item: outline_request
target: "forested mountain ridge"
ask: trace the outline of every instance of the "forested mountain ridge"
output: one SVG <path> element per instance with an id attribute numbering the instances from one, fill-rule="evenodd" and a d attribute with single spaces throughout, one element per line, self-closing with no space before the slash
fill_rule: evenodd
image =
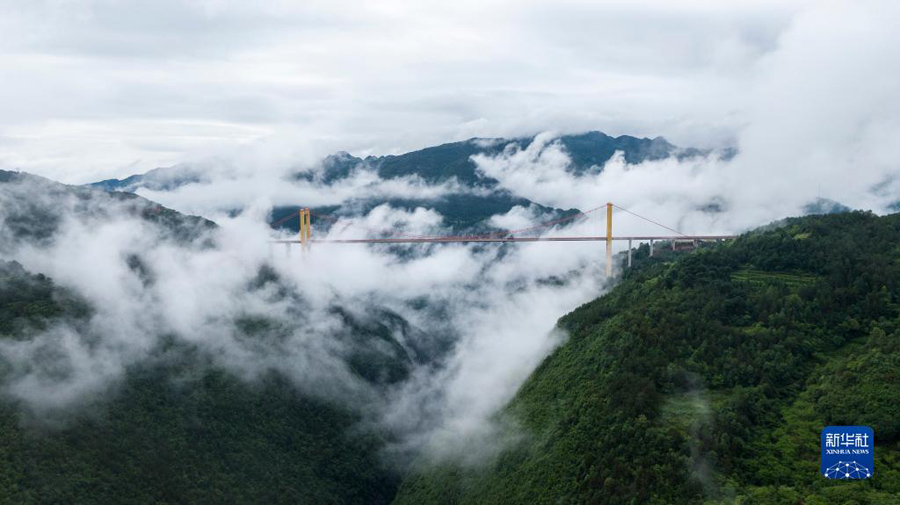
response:
<path id="1" fill-rule="evenodd" d="M 181 243 L 185 243 L 198 238 L 216 227 L 215 223 L 201 217 L 185 215 L 134 194 L 125 192 L 109 192 L 90 187 L 67 185 L 28 173 L 0 170 L 0 236 L 4 243 L 0 245 L 0 252 L 7 246 L 23 241 L 45 245 L 52 241 L 55 235 L 61 233 L 64 220 L 70 218 L 85 221 L 101 222 L 116 219 L 136 218 L 156 228 L 164 238 Z"/>
<path id="2" fill-rule="evenodd" d="M 394 207 L 411 211 L 419 207 L 432 209 L 442 216 L 444 225 L 454 233 L 488 231 L 486 220 L 495 215 L 502 215 L 517 206 L 528 208 L 543 220 L 552 220 L 574 213 L 577 209 L 557 209 L 545 206 L 499 187 L 498 181 L 482 173 L 472 159 L 474 155 L 497 156 L 509 149 L 527 149 L 535 140 L 535 136 L 515 138 L 472 139 L 433 146 L 397 155 L 357 157 L 345 152 L 327 156 L 315 165 L 298 170 L 288 175 L 288 179 L 326 186 L 338 185 L 349 180 L 360 171 L 372 172 L 380 181 L 406 178 L 430 185 L 448 184 L 452 189 L 436 197 L 402 197 L 352 198 L 338 205 L 314 208 L 317 213 L 344 216 L 364 215 L 375 207 L 386 203 Z M 625 162 L 632 164 L 674 157 L 680 159 L 707 155 L 712 151 L 677 147 L 662 137 L 642 138 L 626 135 L 614 137 L 598 131 L 560 136 L 555 140 L 571 161 L 570 171 L 577 174 L 600 170 L 617 152 L 621 152 Z M 143 174 L 133 175 L 121 180 L 113 179 L 97 182 L 90 185 L 108 191 L 172 191 L 184 185 L 210 183 L 214 176 L 215 169 L 201 165 L 180 164 L 170 167 L 162 167 Z M 275 206 L 272 211 L 271 222 L 277 223 L 300 208 L 295 206 Z M 296 220 L 289 220 L 278 226 L 297 231 L 299 226 Z M 331 225 L 329 221 L 317 220 L 317 228 L 324 231 Z M 720 155 L 728 159 L 735 154 L 734 149 L 725 149 Z"/>
<path id="3" fill-rule="evenodd" d="M 333 184 L 350 177 L 358 170 L 373 170 L 384 180 L 408 177 L 423 181 L 429 184 L 458 183 L 461 190 L 432 199 L 392 198 L 386 201 L 369 199 L 353 200 L 336 207 L 315 209 L 320 212 L 341 215 L 365 214 L 377 205 L 388 203 L 394 207 L 412 210 L 418 207 L 431 208 L 443 216 L 445 225 L 451 228 L 454 233 L 488 231 L 486 220 L 492 216 L 508 212 L 515 206 L 529 208 L 543 220 L 552 220 L 576 213 L 578 209 L 555 209 L 529 200 L 499 187 L 498 181 L 480 171 L 472 157 L 477 155 L 497 156 L 511 149 L 526 149 L 535 141 L 535 137 L 474 139 L 438 145 L 399 155 L 356 157 L 344 152 L 326 157 L 320 167 L 295 173 L 295 178 L 323 184 Z M 633 164 L 673 157 L 681 159 L 710 154 L 710 151 L 691 148 L 679 148 L 661 137 L 650 139 L 625 135 L 613 137 L 597 131 L 580 134 L 560 136 L 556 141 L 571 161 L 570 169 L 573 173 L 582 174 L 592 170 L 602 170 L 603 165 L 619 151 L 627 163 Z M 271 220 L 276 221 L 296 210 L 292 207 L 275 207 Z M 734 150 L 725 150 L 721 155 L 727 158 L 734 155 Z M 296 229 L 294 221 L 289 221 L 284 227 Z M 324 229 L 329 223 L 321 223 Z"/>
<path id="4" fill-rule="evenodd" d="M 310 325 L 309 300 L 265 262 L 230 295 L 240 300 L 233 311 L 225 307 L 204 325 L 211 328 L 213 346 L 200 335 L 177 333 L 161 321 L 158 286 L 166 281 L 154 260 L 155 247 L 205 255 L 218 247 L 219 228 L 211 221 L 181 214 L 133 194 L 60 184 L 24 173 L 0 171 L 0 503 L 388 503 L 394 496 L 400 477 L 380 456 L 387 437 L 364 420 L 365 403 L 406 378 L 415 364 L 432 359 L 447 345 L 424 334 L 397 314 L 378 306 L 334 298 L 322 316 L 336 322 L 314 336 L 329 343 L 332 353 L 303 349 L 310 360 L 337 368 L 336 376 L 317 376 L 300 362 L 279 368 L 270 358 L 284 354 L 288 339 L 303 339 L 302 329 Z M 84 284 L 64 285 L 4 258 L 20 256 L 21 262 L 57 252 L 74 270 L 95 268 L 122 272 L 115 282 L 132 287 L 142 311 L 154 315 L 149 326 L 135 330 L 127 319 L 135 316 L 78 290 Z M 123 254 L 92 258 L 70 256 L 66 241 L 115 249 L 124 245 L 115 239 L 103 244 L 100 231 L 119 222 L 147 238 L 146 248 L 125 245 Z M 84 391 L 67 387 L 121 359 L 123 372 L 89 381 Z M 259 371 L 250 373 L 223 356 L 226 345 Z M 126 341 L 146 342 L 146 347 L 118 352 Z M 341 398 L 342 386 L 359 397 Z M 308 375 L 301 381 L 290 373 L 293 369 Z M 108 323 L 96 323 L 100 312 Z"/>
<path id="5" fill-rule="evenodd" d="M 440 183 L 454 178 L 464 185 L 491 187 L 495 185 L 496 181 L 480 173 L 471 157 L 477 155 L 495 156 L 510 148 L 527 149 L 535 140 L 535 136 L 509 139 L 497 138 L 481 139 L 477 138 L 434 146 L 398 155 L 374 156 L 359 158 L 344 152 L 324 158 L 322 173 L 300 172 L 299 177 L 318 178 L 327 183 L 346 177 L 357 167 L 365 165 L 376 170 L 380 177 L 387 179 L 400 177 L 417 176 L 430 183 Z M 614 137 L 598 131 L 593 131 L 580 134 L 559 136 L 556 140 L 571 160 L 571 170 L 576 173 L 582 173 L 596 167 L 601 167 L 614 156 L 615 152 L 621 152 L 626 163 L 633 164 L 673 157 L 680 159 L 707 154 L 711 151 L 692 148 L 680 148 L 670 143 L 664 137 L 642 138 L 625 135 Z M 734 154 L 734 150 L 724 150 L 723 157 L 729 157 Z"/>
<path id="6" fill-rule="evenodd" d="M 525 441 L 506 449 L 498 458 L 475 468 L 449 463 L 436 466 L 424 463 L 404 481 L 395 503 L 853 503 L 898 503 L 900 488 L 900 411 L 896 399 L 900 394 L 900 214 L 881 217 L 868 213 L 851 213 L 790 219 L 710 250 L 691 254 L 672 262 L 638 253 L 639 266 L 608 294 L 573 311 L 558 322 L 570 338 L 539 366 L 502 414 L 524 429 Z M 871 425 L 876 437 L 874 478 L 864 481 L 829 481 L 818 474 L 820 431 L 825 425 Z"/>
<path id="7" fill-rule="evenodd" d="M 370 156 L 361 159 L 343 151 L 327 156 L 321 162 L 321 171 L 300 171 L 295 174 L 298 178 L 317 179 L 327 184 L 346 177 L 355 169 L 364 164 L 375 169 L 380 177 L 387 179 L 415 175 L 430 183 L 439 183 L 454 177 L 465 185 L 492 183 L 478 173 L 470 157 L 477 154 L 495 155 L 511 144 L 525 149 L 535 137 L 482 139 L 476 138 L 433 146 L 398 155 Z M 592 131 L 587 133 L 561 136 L 558 140 L 572 159 L 573 169 L 580 172 L 605 163 L 618 151 L 622 151 L 626 162 L 634 164 L 649 160 L 656 160 L 672 156 L 683 158 L 708 154 L 707 150 L 677 147 L 662 137 L 642 138 L 625 135 L 614 137 L 598 131 Z M 158 191 L 172 190 L 185 184 L 208 182 L 209 178 L 202 166 L 180 164 L 169 167 L 161 167 L 142 174 L 135 174 L 123 179 L 110 179 L 89 184 L 108 191 L 133 191 L 142 188 Z M 725 149 L 722 156 L 731 157 L 736 153 L 733 149 Z"/>
<path id="8" fill-rule="evenodd" d="M 360 417 L 357 412 L 303 393 L 276 371 L 249 383 L 213 362 L 201 349 L 166 340 L 149 359 L 130 367 L 123 381 L 110 385 L 101 397 L 92 397 L 50 420 L 32 415 L 26 405 L 6 397 L 0 399 L 0 503 L 100 503 L 388 503 L 400 478 L 384 466 L 378 455 L 384 441 L 378 434 L 359 429 Z M 17 264 L 0 261 L 0 345 L 7 339 L 30 339 L 34 332 L 61 323 L 77 324 L 91 313 L 83 302 L 42 275 L 31 275 Z M 0 357 L 0 384 L 5 386 L 12 373 L 12 364 Z"/>
<path id="9" fill-rule="evenodd" d="M 250 382 L 215 362 L 206 350 L 171 338 L 163 338 L 148 358 L 130 366 L 123 379 L 61 411 L 33 412 L 27 404 L 5 394 L 0 398 L 0 503 L 388 503 L 394 495 L 400 476 L 381 460 L 380 452 L 386 441 L 382 433 L 363 428 L 361 414 L 355 409 L 301 390 L 276 369 Z M 58 286 L 45 275 L 29 273 L 17 263 L 0 260 L 0 344 L 30 341 L 39 333 L 57 326 L 87 327 L 93 308 L 73 291 Z M 348 366 L 363 379 L 376 385 L 401 379 L 407 370 L 403 353 L 394 356 L 374 351 L 387 344 L 398 347 L 391 335 L 409 325 L 392 314 L 380 314 L 380 320 L 364 320 L 343 312 L 353 334 L 331 338 L 346 338 L 354 342 L 357 350 L 348 356 Z M 238 329 L 263 346 L 268 322 L 258 318 L 239 321 Z M 7 388 L 21 366 L 0 355 L 0 387 Z M 50 356 L 65 351 L 46 347 Z M 65 376 L 66 366 L 54 371 Z"/>

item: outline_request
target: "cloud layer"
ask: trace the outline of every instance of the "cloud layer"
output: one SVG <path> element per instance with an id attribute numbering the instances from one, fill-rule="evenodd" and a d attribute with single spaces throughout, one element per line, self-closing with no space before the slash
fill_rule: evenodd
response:
<path id="1" fill-rule="evenodd" d="M 600 129 L 612 134 L 665 135 L 679 145 L 715 146 L 733 142 L 737 130 L 746 122 L 751 88 L 767 58 L 796 19 L 821 2 L 728 2 L 604 1 L 407 2 L 391 0 L 370 4 L 348 1 L 289 2 L 269 0 L 251 5 L 230 0 L 163 1 L 145 5 L 113 0 L 17 1 L 0 0 L 0 107 L 0 164 L 75 183 L 119 177 L 231 150 L 234 145 L 266 141 L 268 151 L 316 158 L 341 149 L 364 155 L 402 152 L 451 140 L 529 134 L 545 130 L 572 132 Z"/>
<path id="2" fill-rule="evenodd" d="M 526 244 L 522 247 L 414 246 L 399 252 L 392 248 L 319 244 L 302 255 L 296 246 L 288 257 L 280 247 L 270 251 L 265 208 L 250 208 L 237 217 L 223 220 L 219 228 L 194 228 L 194 239 L 183 242 L 142 216 L 154 203 L 83 188 L 69 188 L 29 177 L 0 184 L 2 259 L 20 261 L 29 271 L 42 273 L 85 299 L 94 310 L 86 322 L 57 324 L 28 339 L 0 342 L 0 359 L 9 370 L 2 392 L 45 418 L 58 418 L 114 390 L 128 367 L 152 359 L 163 344 L 171 340 L 197 349 L 215 363 L 250 381 L 273 369 L 292 380 L 299 389 L 361 411 L 369 422 L 396 435 L 390 453 L 403 463 L 425 452 L 436 457 L 467 454 L 463 447 L 487 447 L 496 427 L 489 419 L 508 401 L 532 370 L 565 336 L 552 331 L 559 315 L 603 292 L 598 245 Z M 449 349 L 415 362 L 410 378 L 384 389 L 365 382 L 348 367 L 346 359 L 358 350 L 355 340 L 341 337 L 356 330 L 333 311 L 336 306 L 351 314 L 388 310 L 401 316 L 415 328 L 416 343 L 394 334 L 410 354 L 439 340 L 450 341 Z M 401 228 L 411 233 L 447 233 L 439 213 L 421 208 L 406 211 L 382 204 L 362 216 L 342 218 L 344 223 L 371 229 Z M 47 240 L 14 235 L 21 217 L 36 214 L 41 208 L 58 217 Z M 257 336 L 242 329 L 241 319 L 262 317 L 275 322 L 274 329 Z M 252 289 L 263 265 L 271 265 L 282 281 Z M 329 233 L 340 237 L 349 229 L 338 223 Z"/>

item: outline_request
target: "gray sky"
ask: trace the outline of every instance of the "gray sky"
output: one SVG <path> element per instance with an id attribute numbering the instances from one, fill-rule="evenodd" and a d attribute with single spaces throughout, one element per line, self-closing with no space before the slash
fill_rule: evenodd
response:
<path id="1" fill-rule="evenodd" d="M 452 2 L 238 1 L 0 0 L 0 167 L 26 170 L 71 183 L 125 175 L 250 145 L 259 145 L 302 162 L 341 148 L 357 154 L 396 153 L 463 138 L 601 129 L 611 134 L 662 135 L 681 145 L 714 146 L 734 143 L 752 115 L 753 91 L 770 58 L 800 19 L 838 4 L 803 1 L 456 1 Z"/>

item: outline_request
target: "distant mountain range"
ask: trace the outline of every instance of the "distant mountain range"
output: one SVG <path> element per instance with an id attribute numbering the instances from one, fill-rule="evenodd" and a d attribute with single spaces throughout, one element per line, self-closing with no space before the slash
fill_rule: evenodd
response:
<path id="1" fill-rule="evenodd" d="M 471 157 L 477 155 L 498 155 L 512 145 L 524 150 L 534 141 L 535 137 L 513 139 L 494 138 L 490 139 L 473 139 L 430 147 L 400 155 L 374 156 L 359 158 L 343 152 L 327 157 L 323 162 L 323 170 L 298 173 L 296 177 L 328 183 L 347 177 L 355 168 L 366 165 L 376 170 L 382 178 L 387 179 L 410 176 L 417 176 L 430 183 L 437 184 L 455 178 L 461 183 L 469 186 L 494 187 L 497 181 L 479 173 Z M 582 134 L 561 136 L 558 140 L 572 160 L 571 170 L 576 173 L 583 173 L 595 167 L 600 167 L 612 158 L 616 152 L 621 151 L 627 163 L 636 164 L 645 161 L 676 157 L 680 159 L 706 155 L 712 151 L 693 148 L 679 148 L 660 136 L 652 139 L 627 136 L 613 137 L 597 131 Z M 735 154 L 734 150 L 723 151 L 723 157 L 731 157 Z"/>
<path id="2" fill-rule="evenodd" d="M 137 174 L 121 179 L 109 179 L 89 184 L 90 186 L 108 191 L 114 191 L 133 192 L 139 189 L 147 189 L 157 191 L 170 191 L 187 184 L 209 182 L 203 171 L 189 164 L 181 164 L 168 167 L 162 167 L 154 169 L 143 174 Z"/>
<path id="3" fill-rule="evenodd" d="M 434 210 L 444 218 L 443 226 L 456 233 L 496 231 L 487 222 L 492 216 L 506 213 L 516 206 L 527 207 L 536 218 L 545 221 L 567 216 L 584 209 L 563 209 L 547 207 L 499 187 L 498 181 L 479 171 L 472 157 L 477 155 L 496 156 L 508 149 L 526 149 L 535 141 L 536 136 L 516 138 L 476 138 L 429 147 L 399 155 L 357 157 L 343 151 L 327 156 L 316 165 L 285 174 L 286 181 L 330 186 L 341 183 L 360 170 L 374 171 L 382 180 L 413 178 L 432 185 L 456 181 L 460 190 L 428 198 L 362 198 L 346 200 L 339 205 L 313 208 L 316 213 L 344 217 L 364 215 L 377 206 L 385 204 L 409 211 L 422 207 Z M 603 165 L 620 151 L 626 163 L 632 164 L 669 158 L 683 160 L 715 154 L 728 161 L 737 154 L 736 148 L 726 148 L 718 151 L 676 146 L 662 137 L 642 138 L 626 135 L 614 137 L 597 130 L 581 134 L 561 136 L 554 140 L 561 145 L 571 160 L 569 170 L 576 175 L 602 171 Z M 93 187 L 109 191 L 135 192 L 141 190 L 172 191 L 189 184 L 208 184 L 214 182 L 211 167 L 186 163 L 157 169 L 120 179 L 110 179 L 88 184 Z M 838 202 L 819 198 L 803 206 L 803 214 L 825 214 L 845 212 L 852 209 Z M 297 231 L 300 225 L 296 219 L 280 222 L 299 209 L 302 202 L 295 206 L 276 206 L 271 210 L 270 223 L 280 223 L 274 227 Z M 723 201 L 715 200 L 697 210 L 714 213 L 724 211 L 728 205 Z M 315 224 L 317 230 L 326 231 L 332 223 L 319 219 Z M 242 209 L 226 209 L 237 214 Z"/>
<path id="4" fill-rule="evenodd" d="M 343 151 L 326 157 L 319 165 L 288 174 L 288 180 L 331 185 L 351 177 L 358 170 L 374 170 L 381 179 L 387 180 L 407 177 L 414 177 L 428 184 L 439 184 L 454 180 L 460 185 L 461 191 L 434 198 L 419 198 L 361 199 L 346 201 L 342 205 L 315 209 L 314 211 L 336 215 L 360 215 L 385 202 L 394 207 L 410 210 L 420 207 L 432 208 L 444 217 L 445 225 L 455 231 L 468 231 L 488 228 L 485 221 L 494 215 L 506 213 L 516 206 L 531 207 L 532 212 L 544 219 L 554 219 L 579 211 L 575 209 L 557 209 L 544 206 L 500 188 L 496 180 L 479 172 L 471 157 L 478 155 L 495 156 L 512 147 L 525 150 L 536 137 L 512 138 L 477 138 L 430 147 L 400 155 L 357 157 Z M 583 134 L 561 136 L 557 140 L 570 157 L 572 173 L 582 174 L 592 170 L 598 170 L 618 152 L 622 152 L 625 161 L 632 164 L 674 157 L 681 159 L 708 155 L 712 151 L 675 146 L 662 137 L 641 138 L 625 135 L 614 138 L 597 130 Z M 157 191 L 170 191 L 188 184 L 210 183 L 208 172 L 195 166 L 183 164 L 158 169 L 121 179 L 104 180 L 90 185 L 109 191 L 136 191 L 142 189 Z M 274 207 L 270 219 L 274 223 L 293 213 L 298 207 Z M 726 149 L 719 154 L 724 158 L 732 158 L 737 151 Z M 299 224 L 293 219 L 282 226 L 296 231 Z M 327 227 L 328 223 L 318 223 L 322 227 Z"/>
<path id="5" fill-rule="evenodd" d="M 356 169 L 364 166 L 374 169 L 382 179 L 416 176 L 431 184 L 437 184 L 455 178 L 462 184 L 472 186 L 493 187 L 497 182 L 477 172 L 475 163 L 470 158 L 475 155 L 496 155 L 512 144 L 524 150 L 534 141 L 535 137 L 511 138 L 474 138 L 464 141 L 443 144 L 398 155 L 372 156 L 360 158 L 343 151 L 323 158 L 321 165 L 292 174 L 294 178 L 330 184 L 347 177 Z M 680 159 L 708 155 L 712 151 L 693 148 L 682 148 L 672 144 L 662 137 L 642 138 L 625 135 L 614 137 L 598 131 L 562 136 L 557 139 L 572 159 L 572 171 L 582 173 L 594 167 L 599 167 L 611 159 L 617 151 L 622 151 L 626 163 L 635 164 L 645 161 L 676 157 Z M 168 191 L 187 184 L 210 182 L 203 168 L 188 164 L 179 164 L 169 167 L 161 167 L 142 174 L 137 174 L 121 179 L 107 179 L 89 185 L 110 191 L 135 191 L 142 188 L 157 191 Z M 720 152 L 723 158 L 729 159 L 737 153 L 735 149 L 729 148 Z"/>

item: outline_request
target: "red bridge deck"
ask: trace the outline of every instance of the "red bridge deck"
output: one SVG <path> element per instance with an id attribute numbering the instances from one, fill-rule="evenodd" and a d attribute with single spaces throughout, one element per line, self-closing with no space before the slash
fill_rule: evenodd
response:
<path id="1" fill-rule="evenodd" d="M 470 243 L 474 242 L 487 243 L 540 242 L 587 242 L 592 241 L 607 242 L 607 236 L 561 237 L 519 237 L 449 236 L 447 237 L 393 238 L 351 239 L 310 239 L 308 243 L 376 244 L 429 243 Z M 702 241 L 724 240 L 735 239 L 736 235 L 681 235 L 677 236 L 630 236 L 612 237 L 612 241 L 691 241 L 695 240 Z M 277 243 L 301 243 L 300 239 L 274 240 Z"/>

